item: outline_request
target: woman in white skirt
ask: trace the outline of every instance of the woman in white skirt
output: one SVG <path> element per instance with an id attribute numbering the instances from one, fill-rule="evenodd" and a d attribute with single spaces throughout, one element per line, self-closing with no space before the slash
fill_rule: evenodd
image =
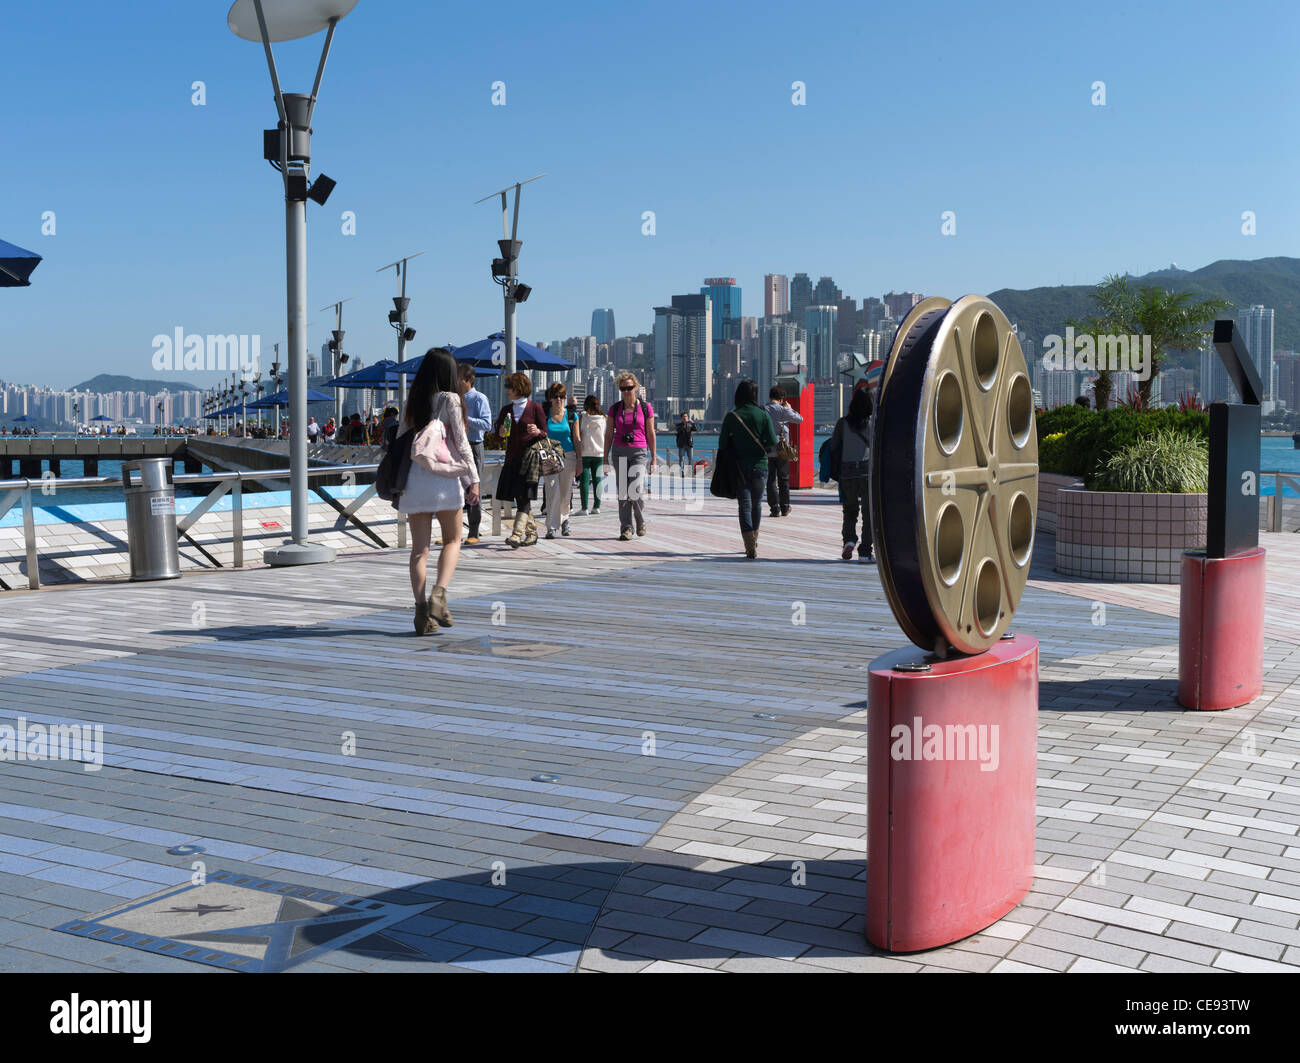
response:
<path id="1" fill-rule="evenodd" d="M 411 446 L 411 465 L 407 483 L 398 500 L 398 510 L 409 518 L 412 543 L 409 567 L 415 606 L 414 629 L 418 635 L 436 634 L 438 625 L 449 627 L 453 623 L 446 601 L 446 590 L 458 562 L 463 505 L 477 503 L 479 474 L 469 442 L 465 412 L 457 387 L 457 366 L 449 351 L 443 348 L 429 349 L 410 387 L 400 435 L 410 431 L 418 433 Z M 434 516 L 438 519 L 443 543 L 437 565 L 437 583 L 426 598 L 427 564 Z"/>

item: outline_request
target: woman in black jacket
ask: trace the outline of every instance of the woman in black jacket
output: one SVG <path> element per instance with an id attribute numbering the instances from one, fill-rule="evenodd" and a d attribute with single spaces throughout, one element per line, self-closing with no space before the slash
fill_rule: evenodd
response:
<path id="1" fill-rule="evenodd" d="M 499 412 L 492 431 L 499 437 L 505 438 L 505 459 L 494 494 L 499 498 L 513 499 L 516 511 L 512 531 L 505 541 L 513 548 L 535 544 L 537 540 L 537 525 L 531 513 L 532 500 L 536 497 L 537 479 L 528 480 L 522 471 L 524 453 L 533 443 L 547 435 L 546 414 L 541 405 L 530 398 L 532 386 L 527 375 L 517 372 L 506 377 L 503 386 L 508 402 Z"/>

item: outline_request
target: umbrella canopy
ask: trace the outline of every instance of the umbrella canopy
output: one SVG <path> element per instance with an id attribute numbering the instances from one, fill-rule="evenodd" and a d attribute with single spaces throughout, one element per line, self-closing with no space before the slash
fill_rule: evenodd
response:
<path id="1" fill-rule="evenodd" d="M 467 362 L 486 375 L 488 370 L 500 371 L 504 364 L 504 349 L 505 337 L 503 332 L 496 332 L 484 339 L 452 350 L 457 362 Z M 557 372 L 576 368 L 575 364 L 564 359 L 555 354 L 522 341 L 516 338 L 516 366 L 520 370 Z"/>
<path id="2" fill-rule="evenodd" d="M 90 419 L 92 421 L 111 421 L 114 419 L 106 415 L 98 415 Z"/>
<path id="3" fill-rule="evenodd" d="M 29 277 L 37 265 L 43 259 L 40 255 L 0 240 L 0 287 L 30 286 Z"/>
<path id="4" fill-rule="evenodd" d="M 20 416 L 10 419 L 16 422 L 30 422 L 36 420 L 35 418 L 25 415 L 20 415 Z"/>
<path id="5" fill-rule="evenodd" d="M 274 393 L 254 402 L 247 403 L 248 409 L 269 409 L 277 407 L 286 408 L 290 405 L 289 391 L 285 389 Z M 334 402 L 334 397 L 312 388 L 307 388 L 307 402 Z M 237 411 L 242 408 L 242 404 L 231 407 L 231 410 Z"/>
<path id="6" fill-rule="evenodd" d="M 399 381 L 397 361 L 382 359 L 368 366 L 325 382 L 324 387 L 364 389 L 371 388 L 396 387 Z"/>
<path id="7" fill-rule="evenodd" d="M 502 375 L 500 369 L 488 367 L 479 367 L 472 359 L 459 357 L 461 349 L 449 348 L 458 362 L 463 362 L 474 365 L 476 376 L 482 378 Z M 403 362 L 400 366 L 400 372 L 402 376 L 412 377 L 417 373 L 424 359 L 424 354 Z"/>

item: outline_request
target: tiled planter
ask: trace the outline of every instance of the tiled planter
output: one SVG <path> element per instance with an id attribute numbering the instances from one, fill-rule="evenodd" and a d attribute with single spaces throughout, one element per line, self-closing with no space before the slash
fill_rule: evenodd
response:
<path id="1" fill-rule="evenodd" d="M 1082 485 L 1078 476 L 1039 472 L 1038 477 L 1038 502 L 1036 528 L 1040 530 L 1055 533 L 1057 528 L 1057 492 L 1064 488 Z"/>
<path id="2" fill-rule="evenodd" d="M 1088 491 L 1080 487 L 1066 487 L 1057 491 L 1056 570 L 1064 574 L 1105 581 L 1124 582 L 1179 583 L 1182 554 L 1187 550 L 1204 549 L 1206 537 L 1207 494 L 1150 494 Z"/>

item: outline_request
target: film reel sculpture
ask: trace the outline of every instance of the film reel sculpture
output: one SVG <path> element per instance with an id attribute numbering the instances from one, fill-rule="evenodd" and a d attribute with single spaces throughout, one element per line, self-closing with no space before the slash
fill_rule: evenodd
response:
<path id="1" fill-rule="evenodd" d="M 940 656 L 983 653 L 1008 630 L 1028 578 L 1035 527 L 1038 462 L 1033 395 L 1022 350 L 1006 316 L 988 299 L 970 294 L 954 303 L 942 298 L 923 299 L 900 324 L 881 382 L 875 424 L 871 478 L 872 520 L 882 579 L 895 618 L 913 643 Z"/>

